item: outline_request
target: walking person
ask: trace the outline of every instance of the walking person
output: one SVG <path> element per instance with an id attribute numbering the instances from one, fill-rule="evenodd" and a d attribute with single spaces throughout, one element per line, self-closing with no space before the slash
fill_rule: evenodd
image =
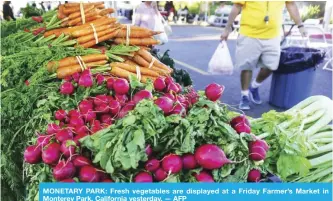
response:
<path id="1" fill-rule="evenodd" d="M 263 82 L 265 80 L 271 75 L 272 71 L 276 70 L 278 67 L 280 55 L 280 44 L 281 38 L 280 34 L 282 25 L 283 8 L 286 7 L 291 17 L 298 27 L 302 36 L 306 36 L 306 34 L 297 6 L 295 2 L 275 1 L 263 1 L 259 2 L 251 1 L 234 1 L 234 3 L 225 29 L 221 36 L 221 40 L 227 40 L 229 35 L 232 31 L 232 26 L 235 19 L 241 11 L 242 15 L 240 23 L 240 33 L 237 40 L 236 51 L 236 68 L 242 69 L 240 78 L 241 82 L 241 98 L 239 108 L 243 110 L 250 110 L 250 100 L 255 104 L 261 104 L 262 102 L 259 93 L 259 88 Z M 256 78 L 251 82 L 252 76 L 252 72 L 256 67 L 261 68 Z"/>
<path id="2" fill-rule="evenodd" d="M 11 3 L 11 1 L 4 1 L 3 6 L 3 15 L 4 19 L 8 21 L 12 20 L 16 21 L 16 18 L 14 16 L 13 11 L 10 5 Z"/>
<path id="3" fill-rule="evenodd" d="M 140 4 L 135 13 L 135 19 L 134 24 L 137 26 L 147 28 L 153 30 L 155 29 L 155 20 L 158 19 L 159 15 L 156 2 L 149 1 L 145 1 Z"/>

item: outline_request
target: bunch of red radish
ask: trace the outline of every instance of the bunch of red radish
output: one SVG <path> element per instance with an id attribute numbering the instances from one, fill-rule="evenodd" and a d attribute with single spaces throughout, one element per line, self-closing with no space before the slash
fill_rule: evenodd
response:
<path id="1" fill-rule="evenodd" d="M 249 158 L 254 161 L 260 161 L 265 159 L 266 157 L 267 151 L 269 150 L 269 146 L 267 144 L 264 140 L 256 139 L 255 135 L 254 137 L 256 140 L 251 142 L 248 144 L 249 150 Z M 245 116 L 246 115 L 241 115 L 234 118 L 230 121 L 230 124 L 238 134 L 243 133 L 251 134 L 251 129 L 250 124 L 248 120 Z M 261 178 L 261 173 L 258 169 L 253 169 L 249 172 L 248 177 L 248 181 L 251 182 L 259 182 Z"/>
<path id="2" fill-rule="evenodd" d="M 168 178 L 170 175 L 179 173 L 182 171 L 186 171 L 195 169 L 200 167 L 203 169 L 199 173 L 192 174 L 198 182 L 214 182 L 214 179 L 210 172 L 212 170 L 221 168 L 222 166 L 231 162 L 232 161 L 228 160 L 222 149 L 217 146 L 213 144 L 204 144 L 197 148 L 194 154 L 189 153 L 181 156 L 174 154 L 169 154 L 165 156 L 160 160 L 157 159 L 152 156 L 152 151 L 150 146 L 147 146 L 146 150 L 149 160 L 145 164 L 145 170 L 138 173 L 134 178 L 134 182 L 151 182 L 155 181 L 160 182 Z"/>
<path id="3" fill-rule="evenodd" d="M 74 136 L 72 129 L 72 127 L 62 128 L 55 124 L 49 124 L 45 135 L 40 134 L 37 139 L 36 145 L 32 145 L 27 147 L 24 153 L 24 159 L 26 163 L 34 164 L 42 162 L 48 165 L 53 168 L 53 176 L 56 181 L 65 182 L 77 182 L 73 179 L 77 176 L 80 182 L 112 182 L 109 176 L 102 170 L 98 168 L 94 167 L 90 159 L 83 154 L 79 144 L 76 140 L 79 135 Z"/>

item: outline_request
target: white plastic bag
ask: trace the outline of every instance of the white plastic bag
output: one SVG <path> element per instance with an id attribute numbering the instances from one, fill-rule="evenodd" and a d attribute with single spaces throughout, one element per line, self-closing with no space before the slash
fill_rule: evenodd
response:
<path id="1" fill-rule="evenodd" d="M 160 14 L 159 13 L 156 17 L 155 22 L 155 26 L 154 31 L 160 31 L 163 33 L 154 36 L 155 39 L 160 40 L 162 44 L 164 44 L 168 42 L 168 34 L 169 36 L 172 32 L 171 28 L 168 24 Z"/>
<path id="2" fill-rule="evenodd" d="M 215 75 L 231 75 L 233 72 L 233 65 L 229 50 L 225 41 L 221 41 L 223 42 L 220 42 L 209 63 L 208 66 L 208 72 Z"/>

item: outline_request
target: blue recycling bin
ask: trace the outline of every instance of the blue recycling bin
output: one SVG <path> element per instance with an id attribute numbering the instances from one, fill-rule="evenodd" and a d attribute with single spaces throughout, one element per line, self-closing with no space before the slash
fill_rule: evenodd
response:
<path id="1" fill-rule="evenodd" d="M 316 68 L 323 60 L 326 54 L 319 50 L 311 48 L 297 47 L 290 47 L 282 49 L 281 53 L 279 66 L 277 70 L 273 72 L 270 92 L 269 102 L 270 104 L 284 109 L 288 109 L 292 107 L 310 96 L 313 84 L 315 77 Z"/>
<path id="2" fill-rule="evenodd" d="M 310 96 L 315 76 L 316 68 L 310 68 L 300 72 L 287 74 L 283 74 L 273 73 L 270 92 L 269 103 L 273 105 L 284 109 L 288 109 Z"/>

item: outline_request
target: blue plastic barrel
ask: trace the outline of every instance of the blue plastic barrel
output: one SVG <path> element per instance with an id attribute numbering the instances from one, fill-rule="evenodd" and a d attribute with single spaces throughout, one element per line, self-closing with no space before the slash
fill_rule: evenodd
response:
<path id="1" fill-rule="evenodd" d="M 292 107 L 310 96 L 315 76 L 315 72 L 316 68 L 310 68 L 303 71 L 294 73 L 284 74 L 273 73 L 270 94 L 269 103 L 273 105 L 281 108 L 288 109 Z"/>

